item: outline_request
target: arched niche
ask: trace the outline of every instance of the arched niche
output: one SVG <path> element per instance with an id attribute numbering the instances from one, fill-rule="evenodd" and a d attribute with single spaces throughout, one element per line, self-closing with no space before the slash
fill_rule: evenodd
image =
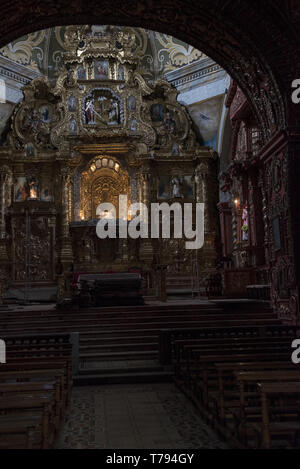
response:
<path id="1" fill-rule="evenodd" d="M 97 219 L 96 211 L 99 204 L 104 203 L 110 203 L 115 206 L 117 219 L 119 211 L 119 195 L 127 195 L 128 207 L 130 204 L 130 180 L 128 172 L 120 163 L 118 159 L 108 156 L 98 156 L 89 162 L 89 163 L 82 173 L 81 178 L 80 205 L 80 216 L 82 220 Z"/>

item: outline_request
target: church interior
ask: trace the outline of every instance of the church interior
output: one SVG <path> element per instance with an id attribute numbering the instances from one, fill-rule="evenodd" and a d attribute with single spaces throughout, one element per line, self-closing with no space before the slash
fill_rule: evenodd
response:
<path id="1" fill-rule="evenodd" d="M 283 83 L 268 48 L 256 54 L 255 39 L 246 28 L 238 45 L 237 37 L 243 18 L 235 17 L 236 29 L 224 41 L 225 50 L 215 42 L 213 29 L 220 38 L 221 25 L 195 17 L 208 39 L 195 38 L 187 25 L 176 32 L 176 19 L 168 26 L 158 19 L 156 9 L 132 21 L 117 8 L 118 22 L 113 13 L 80 16 L 80 8 L 66 19 L 55 6 L 43 12 L 40 23 L 0 32 L 0 449 L 9 449 L 253 449 L 300 449 L 300 342 L 298 216 L 297 210 L 300 139 L 300 113 L 293 101 L 291 83 L 297 76 L 295 53 L 285 57 L 290 84 Z M 186 248 L 200 232 L 197 208 L 202 207 L 203 242 L 199 248 Z M 269 23 L 282 22 L 295 25 L 290 18 L 280 16 L 274 1 Z M 167 209 L 158 220 L 155 235 L 153 209 Z M 102 227 L 115 229 L 113 235 L 100 236 Z M 149 213 L 146 234 L 141 227 L 144 215 Z M 224 26 L 230 16 L 224 7 Z M 256 11 L 257 17 L 265 18 L 265 13 Z"/>

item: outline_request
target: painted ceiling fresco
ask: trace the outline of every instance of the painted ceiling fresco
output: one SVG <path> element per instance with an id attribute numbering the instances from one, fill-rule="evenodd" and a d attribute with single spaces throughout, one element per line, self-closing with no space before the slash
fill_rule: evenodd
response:
<path id="1" fill-rule="evenodd" d="M 135 33 L 136 39 L 136 52 L 139 57 L 139 63 L 138 70 L 146 79 L 151 80 L 159 78 L 165 73 L 205 57 L 205 55 L 193 47 L 168 35 L 139 28 L 130 28 L 120 27 L 120 29 Z M 63 54 L 66 50 L 66 45 L 64 37 L 66 27 L 56 27 L 29 34 L 0 49 L 0 54 L 14 61 L 38 70 L 51 80 L 55 81 L 57 77 L 64 69 L 64 65 Z"/>

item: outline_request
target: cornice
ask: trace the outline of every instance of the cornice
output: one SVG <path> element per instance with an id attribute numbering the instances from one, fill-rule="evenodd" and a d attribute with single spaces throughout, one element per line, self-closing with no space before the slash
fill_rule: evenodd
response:
<path id="1" fill-rule="evenodd" d="M 185 66 L 183 66 L 179 69 L 169 72 L 165 74 L 165 78 L 174 86 L 177 88 L 185 87 L 184 86 L 197 81 L 198 83 L 205 80 L 210 79 L 214 76 L 220 77 L 221 78 L 226 75 L 226 73 L 221 66 L 214 61 L 208 57 L 198 60 Z"/>
<path id="2" fill-rule="evenodd" d="M 36 78 L 42 75 L 39 71 L 31 69 L 28 67 L 17 63 L 3 56 L 0 56 L 0 76 L 4 77 L 5 80 L 9 80 L 17 83 L 22 86 L 28 83 L 35 78 Z"/>

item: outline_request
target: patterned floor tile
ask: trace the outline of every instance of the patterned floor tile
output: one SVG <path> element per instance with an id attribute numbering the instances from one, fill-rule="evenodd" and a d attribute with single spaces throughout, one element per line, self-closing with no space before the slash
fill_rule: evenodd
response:
<path id="1" fill-rule="evenodd" d="M 73 388 L 71 403 L 67 416 L 65 424 L 57 445 L 59 449 L 69 448 L 76 449 L 92 448 L 99 449 L 146 449 L 157 448 L 180 449 L 226 449 L 226 444 L 220 441 L 213 431 L 202 421 L 193 405 L 173 384 L 167 383 L 160 384 L 122 385 L 109 385 Z"/>

